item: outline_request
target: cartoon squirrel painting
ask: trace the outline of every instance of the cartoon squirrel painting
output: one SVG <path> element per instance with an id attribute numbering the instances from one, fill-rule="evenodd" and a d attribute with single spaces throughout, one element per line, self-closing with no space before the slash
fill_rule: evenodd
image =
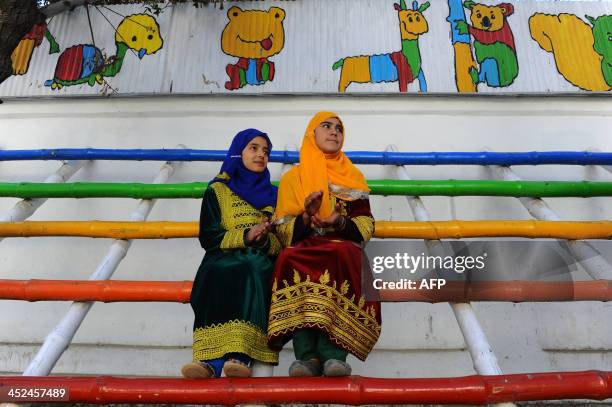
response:
<path id="1" fill-rule="evenodd" d="M 531 36 L 539 45 L 542 49 L 553 54 L 558 72 L 570 83 L 584 90 L 595 91 L 609 91 L 612 87 L 612 15 L 605 15 L 594 18 L 589 16 L 585 17 L 592 25 L 588 24 L 576 15 L 563 13 L 558 15 L 551 15 L 536 13 L 529 18 L 529 25 Z"/>

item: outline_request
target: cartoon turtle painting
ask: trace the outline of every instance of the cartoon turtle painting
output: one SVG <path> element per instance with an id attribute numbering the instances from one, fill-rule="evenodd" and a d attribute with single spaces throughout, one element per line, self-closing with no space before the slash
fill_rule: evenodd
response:
<path id="1" fill-rule="evenodd" d="M 94 45 L 88 44 L 75 45 L 66 49 L 60 56 L 57 63 L 54 78 L 46 81 L 45 85 L 54 90 L 64 87 L 86 83 L 90 86 L 103 83 L 105 77 L 113 77 L 120 72 L 124 59 L 128 51 L 133 50 L 141 60 L 145 55 L 153 54 L 163 47 L 163 40 L 160 34 L 160 28 L 157 22 L 152 16 L 145 14 L 133 14 L 125 17 L 118 26 L 115 33 L 116 55 L 106 58 L 102 55 L 102 51 Z"/>

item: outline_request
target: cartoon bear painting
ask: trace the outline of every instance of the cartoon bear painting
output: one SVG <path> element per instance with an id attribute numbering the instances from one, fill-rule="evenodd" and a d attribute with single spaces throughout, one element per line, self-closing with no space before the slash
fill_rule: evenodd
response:
<path id="1" fill-rule="evenodd" d="M 267 11 L 257 10 L 244 10 L 235 6 L 229 9 L 227 14 L 229 21 L 222 32 L 221 41 L 221 48 L 225 54 L 239 58 L 237 63 L 227 65 L 225 70 L 230 79 L 225 84 L 225 89 L 232 90 L 241 88 L 247 85 L 261 85 L 274 79 L 275 71 L 275 65 L 268 58 L 281 52 L 285 42 L 283 21 L 286 14 L 282 8 L 272 7 Z"/>
<path id="2" fill-rule="evenodd" d="M 481 69 L 470 68 L 470 74 L 474 83 L 485 83 L 491 87 L 506 87 L 512 84 L 517 75 L 519 70 L 513 33 L 506 18 L 514 13 L 514 6 L 506 2 L 491 6 L 476 3 L 472 0 L 464 1 L 464 7 L 471 11 L 471 26 L 463 21 L 457 22 L 457 29 L 460 34 L 470 34 L 473 38 L 473 44 L 477 61 Z"/>
<path id="3" fill-rule="evenodd" d="M 586 16 L 592 27 L 576 15 L 564 13 L 557 15 L 551 15 L 540 13 L 536 13 L 529 18 L 529 25 L 531 36 L 539 45 L 542 49 L 553 54 L 558 72 L 570 83 L 584 90 L 595 91 L 607 91 L 612 89 L 612 15 L 605 15 L 595 18 Z"/>

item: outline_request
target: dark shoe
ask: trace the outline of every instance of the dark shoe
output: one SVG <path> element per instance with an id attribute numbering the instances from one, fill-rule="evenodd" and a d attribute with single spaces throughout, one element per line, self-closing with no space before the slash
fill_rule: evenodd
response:
<path id="1" fill-rule="evenodd" d="M 322 373 L 319 361 L 315 359 L 312 359 L 304 361 L 302 360 L 297 360 L 292 363 L 289 369 L 289 377 L 306 377 L 321 376 Z"/>
<path id="2" fill-rule="evenodd" d="M 236 359 L 228 359 L 223 366 L 223 371 L 227 377 L 242 377 L 242 378 L 251 376 L 251 369 L 244 363 Z"/>
<path id="3" fill-rule="evenodd" d="M 193 379 L 203 379 L 210 378 L 214 377 L 214 370 L 208 363 L 204 362 L 193 362 L 187 364 L 182 367 L 181 372 L 183 377 Z"/>
<path id="4" fill-rule="evenodd" d="M 323 372 L 325 376 L 332 377 L 348 376 L 351 374 L 352 370 L 351 366 L 346 362 L 334 359 L 328 359 L 324 364 Z"/>

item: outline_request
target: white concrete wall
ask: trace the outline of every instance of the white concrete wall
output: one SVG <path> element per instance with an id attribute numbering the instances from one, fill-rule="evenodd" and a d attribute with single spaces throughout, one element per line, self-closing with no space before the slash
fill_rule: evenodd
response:
<path id="1" fill-rule="evenodd" d="M 309 117 L 319 109 L 338 111 L 347 128 L 345 150 L 382 150 L 392 142 L 402 151 L 479 151 L 486 147 L 499 151 L 612 149 L 612 104 L 605 98 L 563 98 L 291 97 L 256 97 L 158 98 L 7 101 L 0 107 L 0 149 L 83 147 L 116 148 L 172 148 L 180 143 L 196 149 L 225 149 L 236 131 L 253 126 L 268 132 L 277 149 L 299 144 Z M 612 366 L 612 305 L 596 302 L 539 304 L 477 303 L 474 307 L 505 373 L 563 370 L 608 369 Z M 96 304 L 53 373 L 179 376 L 180 365 L 190 360 L 192 313 L 188 305 L 177 304 Z M 473 368 L 454 317 L 447 304 L 383 304 L 383 335 L 366 365 L 352 358 L 355 374 L 392 377 L 472 375 Z M 87 279 L 108 249 L 111 240 L 66 238 L 13 238 L 0 242 L 0 279 Z M 70 303 L 1 301 L 0 306 L 0 374 L 19 374 L 27 365 L 45 337 L 65 313 Z M 192 280 L 203 254 L 196 239 L 135 242 L 113 278 L 133 280 Z M 528 215 L 516 199 L 476 197 L 424 197 L 433 219 L 529 219 Z M 30 220 L 127 220 L 137 201 L 125 199 L 58 199 L 47 202 Z M 151 182 L 159 169 L 160 162 L 105 162 L 91 163 L 73 177 L 73 181 Z M 612 219 L 611 198 L 573 199 L 546 199 L 550 206 L 566 219 L 581 220 Z M 612 180 L 612 175 L 597 167 L 553 166 L 514 168 L 523 178 L 533 180 Z M 59 162 L 0 162 L 0 182 L 40 181 L 60 166 Z M 414 179 L 486 179 L 492 176 L 483 167 L 418 166 L 409 169 Z M 149 220 L 194 221 L 199 217 L 199 200 L 158 200 Z M 413 219 L 403 197 L 372 197 L 372 205 L 376 219 L 409 220 Z M 187 163 L 177 171 L 171 182 L 207 181 L 218 171 L 219 163 Z M 393 168 L 361 166 L 368 179 L 393 178 Z M 285 375 L 293 353 L 286 349 L 276 374 Z M 0 198 L 0 214 L 10 209 L 18 199 Z M 270 165 L 274 180 L 280 177 L 280 164 Z"/>

